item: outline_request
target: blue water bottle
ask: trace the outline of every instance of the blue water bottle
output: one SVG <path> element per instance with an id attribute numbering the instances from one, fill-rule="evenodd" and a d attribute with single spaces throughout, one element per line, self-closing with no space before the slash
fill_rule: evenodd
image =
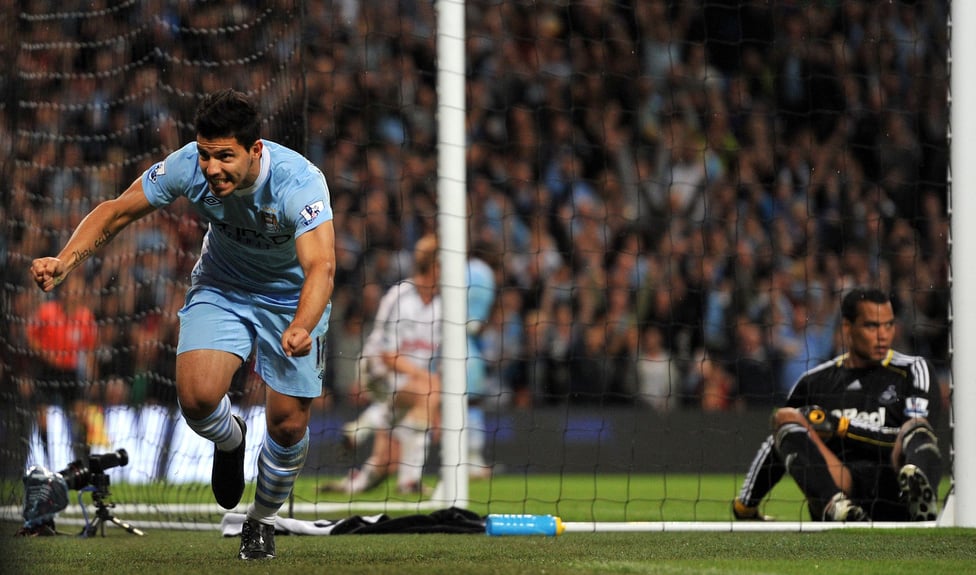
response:
<path id="1" fill-rule="evenodd" d="M 510 514 L 493 514 L 487 516 L 486 525 L 486 533 L 490 536 L 521 535 L 533 535 L 554 536 L 562 534 L 565 530 L 565 526 L 559 517 L 548 515 Z"/>

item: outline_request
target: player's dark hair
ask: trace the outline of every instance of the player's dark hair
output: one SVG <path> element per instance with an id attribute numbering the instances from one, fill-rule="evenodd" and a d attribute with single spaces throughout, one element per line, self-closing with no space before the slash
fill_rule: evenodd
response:
<path id="1" fill-rule="evenodd" d="M 891 301 L 889 295 L 881 290 L 876 288 L 868 288 L 858 287 L 853 289 L 843 298 L 841 306 L 841 315 L 843 319 L 852 323 L 856 321 L 858 314 L 858 310 L 860 302 L 868 302 L 878 304 L 885 304 Z"/>
<path id="2" fill-rule="evenodd" d="M 260 138 L 260 119 L 256 106 L 244 93 L 231 89 L 226 89 L 206 95 L 199 104 L 194 119 L 196 134 L 205 138 L 211 139 L 225 137 L 234 137 L 243 147 L 248 148 Z"/>

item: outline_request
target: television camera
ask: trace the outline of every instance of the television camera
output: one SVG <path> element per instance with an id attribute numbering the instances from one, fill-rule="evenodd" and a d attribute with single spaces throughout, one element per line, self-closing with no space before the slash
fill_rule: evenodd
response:
<path id="1" fill-rule="evenodd" d="M 114 503 L 106 503 L 106 498 L 110 496 L 110 481 L 106 469 L 128 465 L 128 454 L 123 448 L 114 452 L 90 455 L 84 460 L 75 460 L 60 472 L 54 473 L 38 465 L 32 466 L 24 477 L 25 499 L 23 514 L 25 522 L 18 535 L 52 535 L 56 533 L 54 526 L 54 516 L 68 505 L 68 490 L 90 491 L 96 509 L 94 519 L 90 522 L 85 512 L 86 523 L 80 535 L 87 537 L 95 535 L 100 529 L 103 536 L 105 523 L 110 522 L 135 535 L 145 535 L 142 531 L 120 520 L 111 513 L 110 509 L 115 507 Z"/>

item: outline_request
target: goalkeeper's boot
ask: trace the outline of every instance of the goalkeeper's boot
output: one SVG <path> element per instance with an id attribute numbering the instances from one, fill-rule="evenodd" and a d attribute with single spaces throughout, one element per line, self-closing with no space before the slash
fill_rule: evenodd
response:
<path id="1" fill-rule="evenodd" d="M 212 472 L 212 490 L 219 505 L 226 509 L 232 509 L 236 507 L 242 498 L 245 484 L 244 473 L 245 441 L 247 429 L 244 420 L 235 415 L 234 419 L 241 429 L 242 439 L 238 447 L 231 451 L 222 451 L 215 447 Z"/>
<path id="2" fill-rule="evenodd" d="M 824 521 L 845 522 L 865 522 L 870 521 L 870 518 L 863 508 L 855 504 L 842 493 L 844 492 L 839 492 L 831 498 L 825 509 L 823 519 Z"/>
<path id="3" fill-rule="evenodd" d="M 772 517 L 762 514 L 758 506 L 756 507 L 751 507 L 747 506 L 737 498 L 733 502 L 732 507 L 733 515 L 737 520 L 758 521 L 773 521 Z"/>
<path id="4" fill-rule="evenodd" d="M 901 494 L 901 499 L 907 506 L 911 521 L 933 521 L 937 519 L 938 511 L 938 503 L 936 493 L 923 471 L 913 464 L 907 464 L 900 469 L 898 476 L 898 481 Z"/>
<path id="5" fill-rule="evenodd" d="M 241 534 L 241 544 L 239 554 L 239 558 L 243 560 L 270 559 L 275 557 L 275 529 L 274 525 L 265 524 L 248 517 L 243 524 Z"/>

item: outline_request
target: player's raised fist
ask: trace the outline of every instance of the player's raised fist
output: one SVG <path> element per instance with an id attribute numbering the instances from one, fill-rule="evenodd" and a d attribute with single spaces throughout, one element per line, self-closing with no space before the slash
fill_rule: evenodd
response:
<path id="1" fill-rule="evenodd" d="M 45 292 L 50 291 L 64 279 L 65 271 L 65 267 L 63 263 L 60 259 L 52 257 L 45 257 L 33 260 L 31 267 L 31 271 L 32 277 L 37 285 Z"/>
<path id="2" fill-rule="evenodd" d="M 302 328 L 290 327 L 282 334 L 282 345 L 286 355 L 293 357 L 299 357 L 307 355 L 311 352 L 312 341 L 309 332 Z"/>

